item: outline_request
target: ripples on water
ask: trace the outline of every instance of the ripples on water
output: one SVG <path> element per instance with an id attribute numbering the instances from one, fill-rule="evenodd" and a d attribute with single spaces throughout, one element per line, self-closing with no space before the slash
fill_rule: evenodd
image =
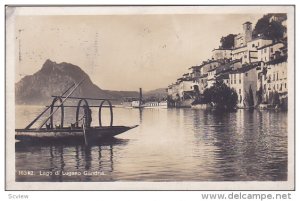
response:
<path id="1" fill-rule="evenodd" d="M 87 147 L 82 144 L 38 144 L 32 145 L 16 143 L 16 181 L 23 181 L 283 181 L 287 180 L 287 113 L 268 111 L 253 111 L 239 110 L 235 113 L 223 114 L 217 114 L 209 111 L 186 109 L 177 109 L 157 110 L 145 109 L 141 111 L 133 109 L 114 108 L 114 125 L 140 125 L 136 128 L 120 135 L 114 140 Z M 25 127 L 42 109 L 38 107 L 17 107 L 16 124 L 18 128 Z M 91 174 L 97 172 L 97 176 L 87 175 L 63 176 L 62 173 L 75 172 L 84 173 L 84 170 Z M 18 174 L 18 170 L 29 170 L 34 171 L 34 176 L 24 176 Z M 96 125 L 97 112 L 96 109 L 93 113 L 93 124 Z M 54 173 L 49 176 L 39 175 L 39 171 Z M 67 125 L 73 117 L 73 113 L 66 117 Z M 103 118 L 108 119 L 108 111 Z M 56 176 L 54 172 L 60 172 Z"/>

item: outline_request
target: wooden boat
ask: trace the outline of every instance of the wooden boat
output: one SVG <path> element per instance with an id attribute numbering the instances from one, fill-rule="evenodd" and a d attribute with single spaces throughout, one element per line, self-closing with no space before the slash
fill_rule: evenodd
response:
<path id="1" fill-rule="evenodd" d="M 15 139 L 21 141 L 45 141 L 49 142 L 58 141 L 62 142 L 63 141 L 85 141 L 84 133 L 83 129 L 79 127 L 80 128 L 68 128 L 64 128 L 50 129 L 43 128 L 38 130 L 34 129 L 16 129 Z M 99 141 L 104 139 L 111 138 L 117 135 L 125 132 L 138 126 L 136 125 L 131 127 L 123 126 L 115 126 L 109 127 L 111 126 L 101 127 L 91 127 L 85 129 L 85 135 L 87 139 L 88 143 L 93 142 Z"/>
<path id="2" fill-rule="evenodd" d="M 71 95 L 76 89 L 84 80 L 82 80 L 78 85 L 73 85 L 69 88 L 60 96 L 51 96 L 54 98 L 51 105 L 49 106 L 29 124 L 26 128 L 22 129 L 15 129 L 15 139 L 21 141 L 44 141 L 51 142 L 56 141 L 60 142 L 65 141 L 84 141 L 86 145 L 92 142 L 98 141 L 104 139 L 111 138 L 117 135 L 125 132 L 138 126 L 113 126 L 113 107 L 109 99 L 88 98 L 84 97 L 71 97 Z M 98 100 L 102 101 L 99 106 L 99 126 L 91 127 L 91 116 L 89 122 L 89 116 L 87 111 L 91 111 L 87 100 Z M 64 107 L 76 107 L 76 121 L 68 127 L 64 126 Z M 101 116 L 101 112 L 105 102 L 107 103 L 110 110 L 110 126 L 102 126 Z M 57 127 L 53 127 L 53 115 L 59 108 L 61 111 L 61 124 Z M 38 128 L 31 128 L 31 126 L 49 110 L 50 108 L 50 114 L 41 124 Z M 64 102 L 68 99 L 78 99 L 79 101 L 77 106 L 64 106 Z M 79 110 L 83 107 L 85 112 L 84 116 L 79 119 Z M 63 96 L 72 88 L 73 88 L 71 92 L 66 96 Z M 57 101 L 61 102 L 58 106 L 54 106 Z M 80 126 L 79 124 L 82 120 L 82 125 Z"/>

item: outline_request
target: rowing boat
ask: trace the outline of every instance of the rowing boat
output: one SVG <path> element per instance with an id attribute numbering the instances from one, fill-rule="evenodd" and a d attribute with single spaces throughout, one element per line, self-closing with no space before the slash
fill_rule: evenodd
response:
<path id="1" fill-rule="evenodd" d="M 40 141 L 46 142 L 60 141 L 58 142 L 67 141 L 84 141 L 84 136 L 83 129 L 79 127 L 80 128 L 72 128 L 61 128 L 51 129 L 43 128 L 38 130 L 34 129 L 16 129 L 15 139 L 21 141 Z M 129 127 L 127 126 L 114 126 L 94 127 L 86 128 L 85 133 L 88 143 L 93 142 L 99 141 L 104 139 L 111 138 L 117 135 L 125 132 L 138 126 L 137 125 Z"/>
<path id="2" fill-rule="evenodd" d="M 51 105 L 49 106 L 29 124 L 26 128 L 22 129 L 15 129 L 15 139 L 19 141 L 37 141 L 50 142 L 57 141 L 55 142 L 72 141 L 84 141 L 86 145 L 92 142 L 96 142 L 100 141 L 104 139 L 111 138 L 117 135 L 125 132 L 138 126 L 139 125 L 129 126 L 113 126 L 113 107 L 109 99 L 92 98 L 82 97 L 71 97 L 71 95 L 76 89 L 83 81 L 82 80 L 79 84 L 75 85 L 75 84 L 70 87 L 60 96 L 51 96 L 54 98 Z M 87 100 L 98 100 L 102 101 L 99 106 L 99 126 L 90 126 L 92 121 L 91 117 L 91 111 Z M 64 107 L 76 107 L 76 118 L 74 123 L 69 126 L 64 126 Z M 104 106 L 105 101 L 107 103 L 110 110 L 110 126 L 102 126 L 101 114 L 102 108 L 108 106 Z M 61 111 L 61 121 L 59 126 L 53 126 L 53 115 L 59 108 Z M 31 128 L 34 123 L 44 115 L 47 110 L 51 109 L 50 110 L 50 115 L 46 118 L 42 122 L 37 128 Z M 68 99 L 78 99 L 79 101 L 77 106 L 64 106 L 64 102 Z M 79 119 L 79 110 L 84 107 L 84 115 Z M 72 88 L 73 88 L 71 92 L 66 96 L 63 96 Z M 57 101 L 61 102 L 58 106 L 54 106 Z M 79 123 L 82 122 L 82 125 Z"/>

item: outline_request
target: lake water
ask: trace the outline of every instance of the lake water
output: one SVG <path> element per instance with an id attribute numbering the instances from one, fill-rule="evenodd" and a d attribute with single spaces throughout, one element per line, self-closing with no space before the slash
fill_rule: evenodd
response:
<path id="1" fill-rule="evenodd" d="M 16 143 L 16 181 L 287 181 L 287 113 L 270 111 L 255 111 L 239 110 L 235 113 L 223 114 L 217 114 L 209 111 L 188 109 L 145 109 L 141 111 L 137 109 L 114 108 L 114 125 L 125 125 L 129 126 L 139 124 L 136 128 L 117 136 L 116 139 L 91 146 L 85 146 L 81 144 L 47 144 L 41 145 L 37 144 L 27 145 Z M 16 106 L 16 128 L 23 128 L 42 111 L 44 107 L 30 106 Z M 75 109 L 67 108 L 66 124 L 70 123 L 75 115 Z M 93 108 L 93 124 L 98 125 L 98 111 Z M 105 110 L 103 116 L 104 124 L 108 125 L 109 113 Z M 58 121 L 59 114 L 54 121 Z"/>

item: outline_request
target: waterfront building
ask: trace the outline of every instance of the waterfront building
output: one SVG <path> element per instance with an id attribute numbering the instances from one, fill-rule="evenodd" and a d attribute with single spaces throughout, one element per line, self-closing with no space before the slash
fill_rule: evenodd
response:
<path id="1" fill-rule="evenodd" d="M 207 61 L 203 61 L 201 65 L 193 66 L 189 68 L 189 72 L 184 74 L 176 83 L 168 87 L 168 95 L 175 99 L 182 101 L 191 100 L 196 97 L 203 95 L 205 89 L 212 87 L 217 81 L 222 82 L 236 91 L 238 95 L 238 107 L 245 108 L 252 106 L 262 102 L 269 102 L 270 97 L 276 92 L 280 95 L 280 99 L 287 98 L 287 53 L 286 36 L 276 42 L 261 35 L 262 36 L 252 39 L 252 24 L 246 21 L 243 25 L 243 32 L 234 37 L 234 49 L 224 49 L 220 48 L 212 50 L 212 59 L 208 59 Z M 286 27 L 286 19 L 276 16 L 271 19 L 274 21 L 279 20 Z"/>
<path id="2" fill-rule="evenodd" d="M 173 99 L 175 99 L 177 91 L 177 85 L 176 84 L 172 84 L 168 86 L 167 91 L 167 95 Z"/>
<path id="3" fill-rule="evenodd" d="M 192 98 L 194 90 L 194 85 L 195 85 L 192 79 L 188 78 L 179 78 L 178 81 L 178 94 L 181 100 L 189 99 Z"/>
<path id="4" fill-rule="evenodd" d="M 233 70 L 229 72 L 229 81 L 230 87 L 234 89 L 236 92 L 238 96 L 238 102 L 237 106 L 241 108 L 249 107 L 250 102 L 253 101 L 255 105 L 256 103 L 256 99 L 257 77 L 256 68 L 261 64 L 258 62 L 250 64 L 243 65 L 241 69 L 240 68 Z M 250 100 L 251 97 L 253 97 L 253 100 Z"/>
<path id="5" fill-rule="evenodd" d="M 214 69 L 212 69 L 208 71 L 207 82 L 207 88 L 209 88 L 213 86 L 216 82 L 216 77 L 215 79 L 216 72 L 216 68 Z"/>
<path id="6" fill-rule="evenodd" d="M 287 55 L 283 55 L 285 56 L 279 56 L 270 61 L 266 63 L 267 67 L 267 71 L 265 77 L 265 79 L 263 79 L 263 85 L 264 97 L 263 97 L 265 101 L 270 103 L 270 98 L 276 91 L 279 95 L 281 99 L 286 97 L 287 95 L 288 90 L 287 81 Z"/>
<path id="7" fill-rule="evenodd" d="M 199 82 L 199 90 L 200 94 L 203 94 L 204 90 L 208 88 L 208 73 L 202 75 L 198 78 Z"/>
<path id="8" fill-rule="evenodd" d="M 224 72 L 226 73 L 221 73 L 216 75 L 216 82 L 221 82 L 225 84 L 229 87 L 230 87 L 230 85 L 229 72 Z"/>

